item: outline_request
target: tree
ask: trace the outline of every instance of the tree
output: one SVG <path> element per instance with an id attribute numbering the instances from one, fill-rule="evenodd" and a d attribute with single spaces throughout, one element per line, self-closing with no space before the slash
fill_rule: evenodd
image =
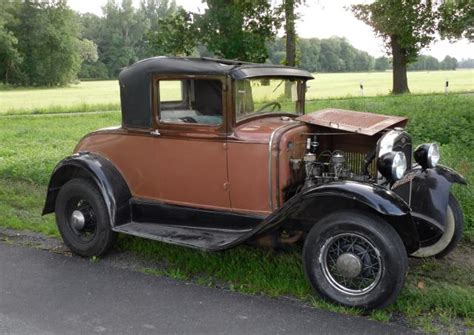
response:
<path id="1" fill-rule="evenodd" d="M 301 55 L 297 66 L 312 72 L 318 71 L 327 72 L 371 71 L 374 67 L 374 58 L 364 51 L 359 50 L 353 47 L 345 38 L 333 37 L 326 39 L 321 39 L 313 38 L 307 39 L 303 38 L 299 39 L 297 46 L 297 54 Z M 274 64 L 283 64 L 285 59 L 286 42 L 286 38 L 280 38 L 268 44 L 269 60 Z"/>
<path id="2" fill-rule="evenodd" d="M 365 4 L 353 5 L 352 10 L 356 17 L 372 27 L 378 35 L 382 37 L 393 58 L 393 84 L 392 93 L 396 94 L 409 92 L 407 77 L 407 65 L 411 62 L 415 61 L 420 50 L 431 43 L 434 39 L 435 25 L 436 16 L 431 1 L 413 0 L 378 0 L 371 4 Z"/>
<path id="3" fill-rule="evenodd" d="M 207 0 L 206 2 L 208 7 L 202 15 L 196 15 L 195 17 L 198 27 L 201 41 L 207 46 L 208 50 L 221 57 L 240 60 L 244 61 L 263 62 L 268 58 L 266 43 L 274 38 L 280 25 L 278 11 L 271 7 L 270 3 L 266 0 Z"/>
<path id="4" fill-rule="evenodd" d="M 474 59 L 470 58 L 466 59 L 462 59 L 461 62 L 460 60 L 457 67 L 460 68 L 474 68 Z"/>
<path id="5" fill-rule="evenodd" d="M 104 17 L 100 29 L 99 39 L 95 41 L 97 43 L 101 60 L 108 68 L 110 77 L 116 77 L 123 68 L 139 60 L 139 56 L 137 51 L 143 42 L 146 31 L 146 21 L 141 13 L 133 7 L 132 0 L 122 0 L 120 5 L 113 0 L 109 0 L 103 8 Z"/>
<path id="6" fill-rule="evenodd" d="M 19 68 L 23 60 L 18 49 L 18 41 L 13 32 L 8 29 L 6 25 L 13 20 L 13 16 L 8 10 L 12 10 L 12 6 L 8 3 L 0 3 L 0 77 L 3 82 L 7 84 L 21 76 L 20 68 Z"/>
<path id="7" fill-rule="evenodd" d="M 474 41 L 474 2 L 471 0 L 462 0 L 452 1 L 443 1 L 439 7 L 440 19 L 437 27 L 442 37 L 450 39 L 458 39 L 463 37 L 471 41 Z"/>
<path id="8" fill-rule="evenodd" d="M 435 34 L 438 29 L 443 36 L 455 38 L 459 37 L 469 30 L 469 22 L 472 22 L 472 5 L 469 0 L 453 1 L 446 1 L 440 6 L 429 0 L 377 0 L 370 4 L 361 4 L 350 6 L 356 17 L 372 27 L 377 35 L 382 36 L 389 54 L 393 56 L 393 83 L 392 94 L 409 92 L 407 77 L 407 65 L 416 60 L 421 49 L 429 45 L 435 38 Z"/>
<path id="9" fill-rule="evenodd" d="M 145 21 L 146 30 L 144 36 L 143 42 L 138 44 L 137 56 L 141 59 L 162 54 L 163 50 L 157 44 L 158 37 L 162 34 L 167 34 L 163 31 L 166 29 L 169 31 L 171 30 L 168 26 L 170 23 L 171 17 L 176 16 L 179 9 L 176 4 L 175 0 L 141 0 L 138 12 L 139 14 Z M 169 39 L 168 42 L 172 42 Z"/>
<path id="10" fill-rule="evenodd" d="M 390 62 L 388 57 L 383 56 L 375 59 L 374 69 L 377 71 L 385 71 L 390 68 Z"/>
<path id="11" fill-rule="evenodd" d="M 415 62 L 412 63 L 408 65 L 408 70 L 413 71 L 428 71 L 439 70 L 440 66 L 438 59 L 432 56 L 426 55 L 420 55 Z"/>
<path id="12" fill-rule="evenodd" d="M 182 8 L 180 8 L 167 17 L 159 19 L 159 24 L 161 28 L 157 31 L 152 31 L 148 34 L 149 48 L 156 54 L 178 55 L 183 56 L 188 56 L 195 52 L 198 41 L 198 30 L 195 24 L 193 15 Z"/>
<path id="13" fill-rule="evenodd" d="M 26 0 L 22 3 L 17 3 L 18 7 L 15 14 L 17 20 L 12 25 L 11 29 L 18 40 L 18 49 L 23 59 L 21 69 L 24 74 L 21 81 L 22 84 L 48 86 L 67 84 L 76 78 L 80 65 L 79 45 L 78 41 L 78 27 L 74 13 L 67 5 L 66 0 L 60 0 L 49 2 L 34 2 L 30 0 Z"/>
<path id="14" fill-rule="evenodd" d="M 321 71 L 320 60 L 321 48 L 321 44 L 319 39 L 315 38 L 309 39 L 300 39 L 299 43 L 300 53 L 301 57 L 299 66 L 311 72 Z"/>
<path id="15" fill-rule="evenodd" d="M 448 55 L 439 63 L 441 69 L 446 70 L 454 70 L 457 68 L 458 64 L 458 62 L 456 58 Z"/>

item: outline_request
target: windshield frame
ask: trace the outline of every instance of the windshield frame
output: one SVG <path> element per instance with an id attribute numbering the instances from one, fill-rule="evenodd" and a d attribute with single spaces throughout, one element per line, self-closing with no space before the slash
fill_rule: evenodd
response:
<path id="1" fill-rule="evenodd" d="M 232 92 L 233 97 L 232 101 L 233 117 L 233 123 L 236 125 L 255 119 L 266 117 L 286 116 L 290 117 L 295 118 L 299 116 L 304 115 L 306 84 L 307 79 L 299 77 L 285 76 L 260 76 L 258 77 L 253 77 L 242 79 L 233 79 Z M 297 85 L 297 99 L 298 100 L 294 101 L 295 105 L 295 113 L 288 112 L 282 111 L 265 111 L 257 113 L 251 113 L 238 117 L 237 112 L 237 91 L 239 81 L 264 80 L 266 79 L 273 80 L 292 80 L 296 81 Z"/>

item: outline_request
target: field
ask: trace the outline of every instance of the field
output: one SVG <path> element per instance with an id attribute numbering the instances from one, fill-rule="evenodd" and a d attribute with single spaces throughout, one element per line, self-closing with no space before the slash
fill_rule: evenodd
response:
<path id="1" fill-rule="evenodd" d="M 119 110 L 119 90 L 118 81 L 113 81 L 87 81 L 64 88 L 46 89 L 42 88 L 20 89 L 9 89 L 0 87 L 0 114 L 72 112 L 98 110 Z M 308 82 L 307 99 L 316 99 L 338 97 L 361 96 L 359 83 L 364 84 L 364 96 L 387 95 L 391 88 L 391 72 L 373 72 L 369 73 L 356 73 L 314 74 L 315 80 Z M 449 79 L 449 92 L 474 92 L 474 70 L 419 72 L 408 72 L 409 86 L 412 92 L 420 94 L 444 92 L 444 82 Z"/>
<path id="2" fill-rule="evenodd" d="M 58 237 L 53 215 L 40 216 L 47 184 L 51 171 L 57 162 L 72 151 L 78 140 L 86 133 L 95 129 L 120 123 L 120 114 L 116 111 L 95 114 L 35 115 L 0 115 L 0 227 L 39 232 L 46 235 Z M 345 313 L 360 314 L 361 311 L 333 306 L 313 297 L 302 270 L 299 247 L 283 252 L 274 252 L 242 246 L 225 252 L 210 254 L 130 237 L 122 237 L 119 241 L 119 249 L 153 261 L 160 265 L 140 269 L 147 273 L 194 281 L 204 285 L 224 287 L 229 289 L 252 294 L 264 294 L 272 296 L 291 296 L 319 307 Z M 386 321 L 402 317 L 415 326 L 427 331 L 468 329 L 474 327 L 474 264 L 472 260 L 474 240 L 474 186 L 455 187 L 454 192 L 460 201 L 465 213 L 466 227 L 463 244 L 455 255 L 443 261 L 412 261 L 406 286 L 396 304 L 385 310 L 372 313 L 370 318 Z M 415 143 L 435 140 L 441 144 L 442 162 L 458 170 L 470 180 L 474 180 L 474 149 L 472 145 L 474 133 L 474 95 L 446 95 L 341 98 L 333 100 L 314 100 L 307 103 L 307 111 L 330 107 L 337 107 L 379 113 L 410 116 L 411 121 L 408 128 Z M 44 100 L 50 99 L 46 93 L 61 92 L 59 99 L 65 99 L 64 95 L 75 88 L 45 90 Z M 100 104 L 99 95 L 90 101 Z M 5 91 L 0 94 L 12 94 L 17 91 Z"/>

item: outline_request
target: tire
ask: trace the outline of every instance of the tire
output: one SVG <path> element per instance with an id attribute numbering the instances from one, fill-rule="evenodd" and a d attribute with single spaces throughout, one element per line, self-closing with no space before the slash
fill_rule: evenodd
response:
<path id="1" fill-rule="evenodd" d="M 411 256 L 419 258 L 423 258 L 434 257 L 438 259 L 443 258 L 456 248 L 462 236 L 464 228 L 464 219 L 462 210 L 456 198 L 450 193 L 446 217 L 446 231 L 430 245 L 422 247 L 410 255 Z"/>
<path id="2" fill-rule="evenodd" d="M 398 234 L 389 224 L 379 217 L 366 212 L 352 211 L 334 213 L 325 217 L 315 224 L 309 233 L 304 244 L 303 257 L 305 271 L 310 282 L 317 294 L 326 300 L 346 306 L 363 308 L 367 310 L 386 307 L 395 301 L 404 284 L 408 265 L 406 251 L 402 241 Z"/>
<path id="3" fill-rule="evenodd" d="M 105 254 L 112 247 L 116 240 L 117 234 L 111 230 L 110 221 L 108 211 L 103 198 L 96 185 L 89 180 L 80 178 L 68 181 L 61 189 L 56 200 L 55 210 L 56 216 L 56 222 L 61 235 L 66 246 L 74 253 L 84 257 L 99 256 Z"/>

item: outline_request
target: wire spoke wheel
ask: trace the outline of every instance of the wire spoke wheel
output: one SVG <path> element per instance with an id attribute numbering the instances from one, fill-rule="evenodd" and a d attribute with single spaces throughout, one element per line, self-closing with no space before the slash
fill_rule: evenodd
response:
<path id="1" fill-rule="evenodd" d="M 351 295 L 361 295 L 369 292 L 376 287 L 382 277 L 383 265 L 379 250 L 368 240 L 364 237 L 360 235 L 352 233 L 344 233 L 329 238 L 324 244 L 321 250 L 321 263 L 322 271 L 326 279 L 334 288 L 343 293 Z"/>

